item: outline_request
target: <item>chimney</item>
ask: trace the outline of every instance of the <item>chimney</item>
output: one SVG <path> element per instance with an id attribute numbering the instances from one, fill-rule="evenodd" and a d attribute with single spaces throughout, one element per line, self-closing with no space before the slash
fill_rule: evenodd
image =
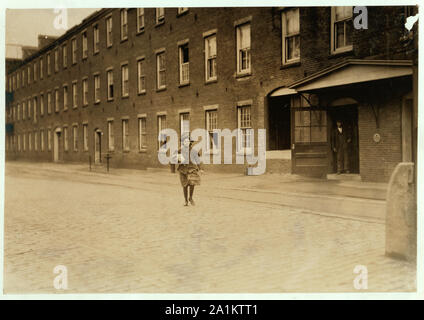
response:
<path id="1" fill-rule="evenodd" d="M 57 39 L 59 37 L 54 36 L 44 35 L 38 35 L 38 49 L 40 49 L 48 45 Z"/>

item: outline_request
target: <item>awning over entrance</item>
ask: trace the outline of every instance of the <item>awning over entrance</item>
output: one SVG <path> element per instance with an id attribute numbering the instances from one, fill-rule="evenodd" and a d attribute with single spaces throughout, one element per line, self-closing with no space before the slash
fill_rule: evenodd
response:
<path id="1" fill-rule="evenodd" d="M 290 85 L 289 88 L 283 88 L 288 90 L 293 89 L 297 92 L 305 92 L 319 89 L 358 83 L 363 82 L 373 81 L 412 75 L 412 62 L 408 60 L 354 60 L 350 59 L 302 79 Z"/>
<path id="2" fill-rule="evenodd" d="M 297 92 L 296 90 L 285 87 L 284 88 L 280 88 L 271 93 L 271 95 L 269 96 L 274 97 L 283 96 L 296 94 Z"/>

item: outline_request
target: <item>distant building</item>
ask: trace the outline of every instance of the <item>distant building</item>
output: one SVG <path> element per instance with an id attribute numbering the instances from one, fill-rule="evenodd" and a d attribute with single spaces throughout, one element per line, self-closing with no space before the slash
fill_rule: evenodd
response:
<path id="1" fill-rule="evenodd" d="M 269 171 L 290 172 L 324 177 L 335 172 L 335 156 L 331 149 L 330 138 L 337 120 L 342 120 L 352 134 L 350 149 L 351 174 L 367 181 L 387 181 L 397 163 L 416 159 L 417 79 L 417 26 L 408 32 L 404 27 L 406 17 L 416 12 L 416 7 L 368 7 L 368 29 L 355 29 L 353 7 L 243 8 L 145 8 L 103 9 L 93 14 L 60 37 L 49 42 L 8 70 L 6 80 L 8 92 L 13 93 L 13 98 L 6 106 L 8 130 L 6 141 L 6 159 L 25 159 L 33 161 L 70 161 L 88 162 L 89 155 L 97 163 L 102 163 L 107 152 L 112 156 L 111 165 L 136 168 L 158 167 L 158 132 L 164 128 L 172 128 L 182 133 L 190 129 L 204 128 L 210 131 L 209 154 L 220 153 L 213 139 L 213 129 L 241 129 L 243 138 L 237 151 L 234 140 L 234 152 L 255 152 L 246 129 L 267 128 L 267 164 Z M 244 171 L 245 165 L 222 165 L 212 168 Z M 181 124 L 184 119 L 189 121 L 189 128 Z"/>

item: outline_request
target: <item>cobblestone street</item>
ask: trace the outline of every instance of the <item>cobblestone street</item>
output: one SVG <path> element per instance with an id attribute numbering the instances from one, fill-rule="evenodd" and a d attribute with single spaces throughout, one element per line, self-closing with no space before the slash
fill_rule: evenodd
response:
<path id="1" fill-rule="evenodd" d="M 324 292 L 357 292 L 353 285 L 355 265 L 365 265 L 368 270 L 368 291 L 415 291 L 415 265 L 385 257 L 384 252 L 385 226 L 382 220 L 329 215 L 322 210 L 312 211 L 299 207 L 279 204 L 277 194 L 239 190 L 239 179 L 251 179 L 233 174 L 208 174 L 202 175 L 202 185 L 195 190 L 196 206 L 184 207 L 178 175 L 163 171 L 111 170 L 110 175 L 103 172 L 89 172 L 86 167 L 79 165 L 10 162 L 6 164 L 5 197 L 4 293 L 53 293 L 58 291 L 53 287 L 54 267 L 61 264 L 68 268 L 68 293 L 237 293 Z"/>

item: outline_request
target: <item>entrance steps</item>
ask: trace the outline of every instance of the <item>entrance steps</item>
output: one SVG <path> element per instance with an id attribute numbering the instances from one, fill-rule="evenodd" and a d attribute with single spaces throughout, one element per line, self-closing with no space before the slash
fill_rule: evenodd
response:
<path id="1" fill-rule="evenodd" d="M 291 150 L 273 150 L 269 151 L 266 151 L 266 172 L 269 173 L 278 173 L 282 174 L 291 173 Z"/>
<path id="2" fill-rule="evenodd" d="M 333 173 L 335 174 L 327 174 L 327 180 L 331 180 L 346 181 L 361 181 L 361 176 L 358 174 L 337 174 Z"/>

